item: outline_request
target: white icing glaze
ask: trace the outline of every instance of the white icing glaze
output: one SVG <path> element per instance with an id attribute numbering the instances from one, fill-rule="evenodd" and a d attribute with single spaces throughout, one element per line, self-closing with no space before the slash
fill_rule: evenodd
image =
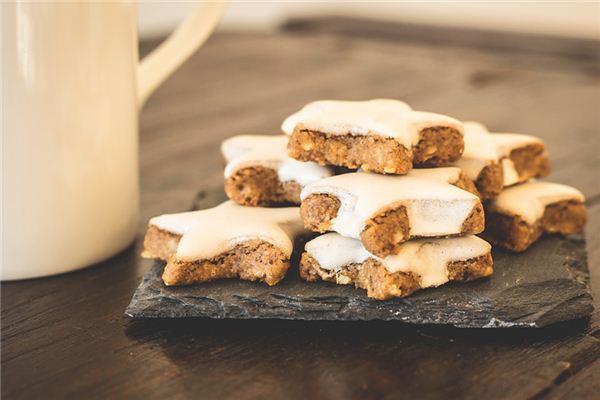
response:
<path id="1" fill-rule="evenodd" d="M 475 181 L 483 168 L 492 163 L 501 163 L 504 175 L 504 186 L 508 186 L 519 182 L 520 179 L 513 163 L 509 158 L 511 151 L 524 146 L 534 143 L 543 143 L 539 138 L 529 135 L 510 133 L 490 133 L 484 125 L 476 122 L 464 122 L 464 136 L 465 148 L 461 159 L 453 164 L 460 167 L 469 178 Z"/>
<path id="2" fill-rule="evenodd" d="M 333 134 L 343 134 L 362 135 L 373 134 L 385 137 L 394 138 L 404 146 L 409 149 L 419 142 L 419 131 L 425 128 L 435 126 L 452 127 L 462 132 L 463 130 L 461 122 L 445 115 L 412 110 L 406 103 L 397 100 L 387 99 L 376 99 L 367 101 L 343 101 L 325 100 L 312 102 L 303 107 L 300 111 L 286 118 L 282 125 L 282 130 L 290 136 L 295 128 L 299 123 L 307 129 Z"/>
<path id="3" fill-rule="evenodd" d="M 305 247 L 305 251 L 315 259 L 323 269 L 332 270 L 338 270 L 346 265 L 354 263 L 361 263 L 372 257 L 373 258 L 380 259 L 367 251 L 360 240 L 343 236 L 335 232 L 331 232 L 322 235 L 306 243 Z"/>
<path id="4" fill-rule="evenodd" d="M 521 180 L 515 166 L 513 161 L 509 157 L 501 159 L 501 163 L 503 174 L 503 186 L 505 187 L 513 185 L 520 182 Z"/>
<path id="5" fill-rule="evenodd" d="M 190 212 L 162 215 L 151 219 L 149 224 L 175 234 L 182 235 L 176 253 L 176 257 L 181 260 L 191 261 L 215 257 L 242 242 L 253 239 L 262 239 L 276 246 L 287 256 L 291 255 L 294 237 L 303 230 L 298 207 L 273 208 L 251 207 L 240 206 L 231 201 L 227 201 L 214 208 Z"/>
<path id="6" fill-rule="evenodd" d="M 438 180 L 452 184 L 456 183 L 460 178 L 462 170 L 458 167 L 440 167 L 436 168 L 432 168 L 412 169 L 407 175 L 418 178 L 425 178 Z"/>
<path id="7" fill-rule="evenodd" d="M 280 182 L 294 181 L 303 186 L 329 176 L 333 175 L 331 169 L 312 162 L 301 162 L 287 156 L 287 146 L 288 138 L 284 135 L 273 136 L 265 135 L 239 135 L 225 140 L 221 146 L 221 152 L 227 163 L 224 174 L 226 179 L 239 170 L 253 166 L 261 166 L 273 169 L 277 172 Z"/>
<path id="8" fill-rule="evenodd" d="M 562 201 L 569 200 L 585 201 L 583 194 L 575 188 L 566 185 L 532 180 L 528 182 L 506 188 L 501 192 L 499 196 L 492 200 L 488 206 L 489 210 L 510 215 L 515 215 L 520 217 L 528 223 L 532 225 L 543 216 L 546 207 L 551 204 Z"/>
<path id="9" fill-rule="evenodd" d="M 424 175 L 428 173 L 435 178 L 414 177 L 412 172 L 404 176 L 372 174 L 361 172 L 344 174 L 324 179 L 307 186 L 302 190 L 301 197 L 302 201 L 312 194 L 319 193 L 329 194 L 338 198 L 341 204 L 336 217 L 332 222 L 332 230 L 348 237 L 359 238 L 366 222 L 382 209 L 390 206 L 405 205 L 410 223 L 410 236 L 439 236 L 460 233 L 464 221 L 471 213 L 474 206 L 480 204 L 478 197 L 468 192 L 453 186 L 438 178 L 443 175 L 431 170 L 418 174 Z"/>
<path id="10" fill-rule="evenodd" d="M 417 274 L 420 278 L 422 287 L 438 286 L 448 281 L 447 265 L 454 261 L 462 261 L 488 254 L 492 247 L 485 241 L 473 235 L 451 238 L 438 238 L 414 239 L 402 244 L 397 254 L 381 258 L 371 254 L 367 251 L 359 240 L 344 237 L 336 233 L 327 233 L 308 242 L 305 247 L 305 251 L 315 259 L 323 269 L 332 270 L 338 270 L 347 264 L 361 263 L 370 258 L 377 260 L 390 272 L 411 272 Z"/>

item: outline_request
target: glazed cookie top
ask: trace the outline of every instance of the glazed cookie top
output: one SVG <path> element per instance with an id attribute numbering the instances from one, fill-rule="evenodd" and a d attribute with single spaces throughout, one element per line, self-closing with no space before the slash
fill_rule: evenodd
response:
<path id="1" fill-rule="evenodd" d="M 426 168 L 412 169 L 407 175 L 418 178 L 423 178 L 434 179 L 453 184 L 459 180 L 461 175 L 462 170 L 458 167 L 440 167 L 436 168 Z"/>
<path id="2" fill-rule="evenodd" d="M 376 256 L 368 252 L 359 240 L 342 236 L 337 233 L 327 233 L 308 242 L 304 250 L 316 260 L 321 268 L 329 270 L 337 270 L 348 264 L 361 263 L 370 258 L 378 260 L 390 272 L 411 272 L 417 274 L 420 278 L 421 287 L 438 286 L 448 281 L 447 264 L 456 261 L 463 261 L 488 254 L 491 249 L 490 244 L 474 235 L 451 238 L 434 238 L 414 239 L 402 244 L 398 253 L 382 258 Z"/>
<path id="3" fill-rule="evenodd" d="M 287 156 L 287 146 L 288 138 L 284 135 L 273 136 L 265 135 L 238 135 L 225 140 L 221 145 L 221 151 L 224 158 L 227 163 L 224 174 L 227 179 L 237 171 L 244 168 L 255 166 L 261 166 L 274 169 L 277 173 L 281 182 L 294 181 L 302 186 L 329 176 L 333 174 L 330 168 L 319 165 L 313 162 L 300 162 Z"/>
<path id="4" fill-rule="evenodd" d="M 516 149 L 531 144 L 538 143 L 543 144 L 542 140 L 536 137 L 530 135 L 511 133 L 490 133 L 484 125 L 476 122 L 464 122 L 464 138 L 465 146 L 462 158 L 454 164 L 461 168 L 470 179 L 476 180 L 481 171 L 489 164 L 493 162 L 501 162 L 504 178 L 503 186 L 508 186 L 519 182 L 519 176 L 512 161 L 509 157 L 511 152 Z"/>
<path id="5" fill-rule="evenodd" d="M 385 208 L 403 205 L 406 209 L 410 223 L 410 236 L 437 236 L 461 233 L 463 223 L 470 215 L 474 207 L 481 204 L 479 198 L 473 194 L 451 185 L 444 180 L 445 176 L 432 169 L 419 171 L 415 177 L 413 171 L 404 176 L 381 175 L 361 172 L 344 174 L 324 179 L 305 187 L 300 195 L 302 200 L 313 194 L 328 194 L 337 197 L 341 204 L 336 217 L 332 222 L 332 230 L 349 237 L 359 238 L 367 221 Z"/>
<path id="6" fill-rule="evenodd" d="M 488 206 L 488 210 L 506 214 L 519 216 L 528 223 L 532 225 L 543 216 L 545 209 L 548 205 L 562 201 L 574 200 L 581 202 L 585 201 L 583 194 L 575 188 L 566 185 L 532 180 L 528 182 L 510 187 L 502 191 L 499 196 L 492 200 Z"/>
<path id="7" fill-rule="evenodd" d="M 208 209 L 196 211 L 162 215 L 151 219 L 149 224 L 161 229 L 181 236 L 176 253 L 177 259 L 190 261 L 211 258 L 231 249 L 236 245 L 242 242 L 253 239 L 260 239 L 268 242 L 279 248 L 282 252 L 288 256 L 292 253 L 294 237 L 303 231 L 298 207 L 270 208 L 240 206 L 231 201 L 226 201 L 218 206 Z"/>
<path id="8" fill-rule="evenodd" d="M 419 142 L 419 133 L 422 129 L 430 127 L 452 127 L 462 133 L 463 129 L 460 121 L 444 115 L 412 110 L 410 106 L 401 101 L 389 99 L 375 99 L 366 101 L 343 101 L 325 100 L 309 103 L 296 113 L 286 118 L 282 125 L 282 130 L 290 136 L 298 125 L 305 129 L 336 135 L 376 135 L 395 139 L 405 147 L 409 149 Z"/>

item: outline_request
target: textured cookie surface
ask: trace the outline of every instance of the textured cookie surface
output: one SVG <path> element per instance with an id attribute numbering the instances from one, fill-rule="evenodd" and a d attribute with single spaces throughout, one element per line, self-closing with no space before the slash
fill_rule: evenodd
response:
<path id="1" fill-rule="evenodd" d="M 412 240 L 401 245 L 396 254 L 380 258 L 368 252 L 359 240 L 344 237 L 336 233 L 328 233 L 314 239 L 307 243 L 301 259 L 300 274 L 303 279 L 309 281 L 323 280 L 343 284 L 353 284 L 357 287 L 366 289 L 369 297 L 380 299 L 387 299 L 393 297 L 405 297 L 419 289 L 438 286 L 451 280 L 467 281 L 491 275 L 493 271 L 490 244 L 473 235 L 455 238 L 435 239 L 420 239 Z"/>
<path id="2" fill-rule="evenodd" d="M 490 133 L 485 126 L 475 122 L 464 122 L 464 137 L 465 147 L 462 157 L 454 163 L 461 168 L 469 178 L 473 179 L 483 198 L 491 198 L 497 196 L 503 188 L 514 184 L 527 181 L 531 178 L 546 176 L 549 172 L 549 164 L 548 155 L 543 141 L 531 135 L 508 133 Z"/>
<path id="3" fill-rule="evenodd" d="M 220 278 L 237 277 L 248 280 L 260 280 L 272 285 L 282 279 L 289 266 L 289 261 L 293 248 L 293 239 L 302 232 L 298 207 L 275 208 L 243 207 L 229 201 L 216 207 L 204 210 L 159 216 L 151 219 L 144 241 L 143 257 L 158 258 L 168 261 L 162 277 L 166 285 L 180 285 L 208 281 Z"/>
<path id="4" fill-rule="evenodd" d="M 281 129 L 291 137 L 288 146 L 288 153 L 291 157 L 305 161 L 314 161 L 324 165 L 335 165 L 381 173 L 406 174 L 413 165 L 436 166 L 457 160 L 463 151 L 462 125 L 459 121 L 443 115 L 412 110 L 407 104 L 400 101 L 388 99 L 378 99 L 366 101 L 317 101 L 309 104 L 285 120 Z"/>
<path id="5" fill-rule="evenodd" d="M 301 162 L 289 157 L 286 150 L 288 139 L 285 135 L 272 136 L 264 135 L 240 135 L 225 140 L 221 146 L 221 152 L 227 164 L 225 168 L 225 191 L 229 198 L 239 204 L 252 206 L 263 205 L 272 205 L 288 203 L 299 204 L 300 200 L 300 191 L 305 185 L 332 175 L 331 169 L 312 162 Z"/>
<path id="6" fill-rule="evenodd" d="M 301 216 L 305 227 L 316 232 L 334 231 L 351 238 L 360 239 L 369 251 L 379 256 L 394 254 L 400 244 L 414 237 L 426 237 L 445 236 L 481 232 L 484 227 L 484 216 L 482 204 L 477 196 L 452 185 L 463 181 L 458 168 L 443 169 L 416 170 L 405 176 L 389 176 L 360 172 L 334 176 L 307 186 L 302 192 Z"/>
<path id="7" fill-rule="evenodd" d="M 584 197 L 580 191 L 566 185 L 547 182 L 532 181 L 510 187 L 502 191 L 500 195 L 486 204 L 486 229 L 483 236 L 493 244 L 514 251 L 524 251 L 544 233 L 554 233 L 569 234 L 581 231 L 585 225 L 587 218 L 587 211 L 584 204 Z"/>

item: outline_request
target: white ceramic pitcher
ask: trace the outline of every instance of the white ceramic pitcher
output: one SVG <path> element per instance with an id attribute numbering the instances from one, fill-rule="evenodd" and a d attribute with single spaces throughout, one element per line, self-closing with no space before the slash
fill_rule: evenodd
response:
<path id="1" fill-rule="evenodd" d="M 2 253 L 1 280 L 37 277 L 71 271 L 103 260 L 126 248 L 136 236 L 138 213 L 138 110 L 154 89 L 206 40 L 219 20 L 224 2 L 218 1 L 201 3 L 196 11 L 185 20 L 170 37 L 138 65 L 137 21 L 135 3 L 118 1 L 26 2 L 1 2 L 2 42 Z"/>

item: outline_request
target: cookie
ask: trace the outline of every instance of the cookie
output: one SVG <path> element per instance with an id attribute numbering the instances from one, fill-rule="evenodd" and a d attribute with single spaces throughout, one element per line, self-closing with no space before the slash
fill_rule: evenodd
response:
<path id="1" fill-rule="evenodd" d="M 388 99 L 376 99 L 367 101 L 317 101 L 308 104 L 298 112 L 290 116 L 283 122 L 282 129 L 289 136 L 288 153 L 291 157 L 303 161 L 313 161 L 323 165 L 334 165 L 380 173 L 397 174 L 406 174 L 414 165 L 423 166 L 440 166 L 459 159 L 463 150 L 463 128 L 461 122 L 443 115 L 412 110 L 410 106 L 400 101 Z"/>
<path id="2" fill-rule="evenodd" d="M 416 237 L 432 237 L 479 233 L 484 229 L 484 213 L 480 199 L 475 195 L 452 185 L 440 178 L 448 178 L 451 174 L 441 173 L 435 169 L 415 171 L 405 176 L 394 176 L 356 172 L 330 177 L 305 187 L 301 194 L 301 215 L 305 227 L 316 232 L 335 231 L 346 237 L 360 239 L 368 251 L 381 257 L 396 253 L 403 242 Z"/>
<path id="3" fill-rule="evenodd" d="M 238 278 L 252 281 L 259 280 L 271 285 L 278 283 L 288 270 L 294 239 L 303 232 L 298 207 L 272 208 L 248 207 L 239 206 L 230 200 L 216 207 L 204 210 L 163 215 L 151 219 L 144 240 L 143 257 L 163 259 L 167 262 L 162 278 L 166 285 L 185 285 L 225 278 Z"/>
<path id="4" fill-rule="evenodd" d="M 483 198 L 492 198 L 498 195 L 504 187 L 527 181 L 532 178 L 545 176 L 549 174 L 550 169 L 548 156 L 545 145 L 541 139 L 529 135 L 509 133 L 490 133 L 485 126 L 475 122 L 464 122 L 465 131 L 464 138 L 465 146 L 462 158 L 453 164 L 462 168 L 466 175 L 474 181 Z"/>
<path id="5" fill-rule="evenodd" d="M 285 204 L 300 204 L 300 191 L 306 185 L 332 175 L 332 169 L 310 162 L 301 162 L 289 157 L 286 150 L 288 139 L 285 135 L 272 136 L 264 135 L 240 135 L 225 140 L 221 146 L 221 152 L 226 162 L 225 173 L 225 191 L 228 197 L 237 203 L 242 205 L 255 206 L 259 205 L 266 206 Z"/>
<path id="6" fill-rule="evenodd" d="M 530 246 L 544 233 L 554 233 L 569 234 L 578 232 L 582 230 L 587 220 L 587 212 L 582 193 L 571 187 L 556 183 L 531 181 L 504 189 L 499 196 L 486 203 L 486 228 L 483 237 L 495 245 L 517 252 L 523 252 Z"/>
<path id="7" fill-rule="evenodd" d="M 327 233 L 307 242 L 300 264 L 300 275 L 302 279 L 311 282 L 319 280 L 330 281 L 339 284 L 353 284 L 358 288 L 366 289 L 368 297 L 383 300 L 395 297 L 405 297 L 422 288 L 435 287 L 450 281 L 469 281 L 491 275 L 493 271 L 493 264 L 491 254 L 491 246 L 483 240 L 473 235 L 453 238 L 433 239 L 417 239 L 406 242 L 399 246 L 396 254 L 380 258 L 368 252 L 359 240 L 342 236 L 336 233 Z"/>

